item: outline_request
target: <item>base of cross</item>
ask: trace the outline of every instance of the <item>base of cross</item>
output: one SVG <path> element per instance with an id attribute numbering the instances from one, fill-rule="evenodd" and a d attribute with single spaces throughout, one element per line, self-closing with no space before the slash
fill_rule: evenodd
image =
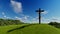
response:
<path id="1" fill-rule="evenodd" d="M 41 24 L 41 22 L 38 23 Z"/>
<path id="2" fill-rule="evenodd" d="M 41 22 L 38 23 L 41 24 Z"/>

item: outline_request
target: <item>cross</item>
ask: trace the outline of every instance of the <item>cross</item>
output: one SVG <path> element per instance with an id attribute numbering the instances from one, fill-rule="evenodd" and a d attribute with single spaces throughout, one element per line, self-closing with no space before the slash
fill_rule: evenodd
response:
<path id="1" fill-rule="evenodd" d="M 41 22 L 41 12 L 44 12 L 44 10 L 41 10 L 40 8 L 37 10 L 35 11 L 38 12 L 39 16 L 39 25 Z"/>

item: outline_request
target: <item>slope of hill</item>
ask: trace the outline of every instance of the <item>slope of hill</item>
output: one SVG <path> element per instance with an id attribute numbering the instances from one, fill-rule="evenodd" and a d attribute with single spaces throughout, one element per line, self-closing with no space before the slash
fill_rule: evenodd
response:
<path id="1" fill-rule="evenodd" d="M 27 26 L 21 29 L 17 29 L 17 28 L 14 30 L 7 33 L 9 34 L 60 34 L 60 31 L 56 28 L 48 25 L 40 24 L 42 25 L 38 24 L 34 24 L 36 25 L 31 25 L 27 27 Z M 25 26 L 25 25 L 24 24 L 24 26 Z"/>
<path id="2" fill-rule="evenodd" d="M 4 26 L 0 26 L 0 34 L 7 34 L 8 31 L 12 29 L 18 28 L 22 26 L 26 25 L 28 24 L 24 24 L 20 25 L 12 25 Z"/>

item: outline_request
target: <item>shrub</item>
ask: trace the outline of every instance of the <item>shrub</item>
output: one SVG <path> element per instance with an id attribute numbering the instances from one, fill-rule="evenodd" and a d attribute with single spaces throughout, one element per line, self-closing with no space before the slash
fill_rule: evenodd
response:
<path id="1" fill-rule="evenodd" d="M 60 28 L 60 23 L 56 22 L 52 22 L 48 23 L 48 24 L 53 26 L 57 28 Z"/>

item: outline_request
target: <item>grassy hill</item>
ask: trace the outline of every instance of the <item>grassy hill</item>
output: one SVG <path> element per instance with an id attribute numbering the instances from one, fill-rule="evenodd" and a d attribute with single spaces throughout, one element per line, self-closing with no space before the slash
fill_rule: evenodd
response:
<path id="1" fill-rule="evenodd" d="M 31 25 L 27 24 L 23 24 L 21 25 L 16 25 L 4 26 L 0 26 L 0 34 L 60 34 L 60 30 L 52 26 L 51 26 L 44 24 L 39 25 L 41 24 L 29 24 Z"/>
<path id="2" fill-rule="evenodd" d="M 25 25 L 26 25 L 28 24 L 24 24 L 20 25 L 12 25 L 4 26 L 0 26 L 0 34 L 8 34 L 8 31 L 13 29 L 21 27 Z"/>

